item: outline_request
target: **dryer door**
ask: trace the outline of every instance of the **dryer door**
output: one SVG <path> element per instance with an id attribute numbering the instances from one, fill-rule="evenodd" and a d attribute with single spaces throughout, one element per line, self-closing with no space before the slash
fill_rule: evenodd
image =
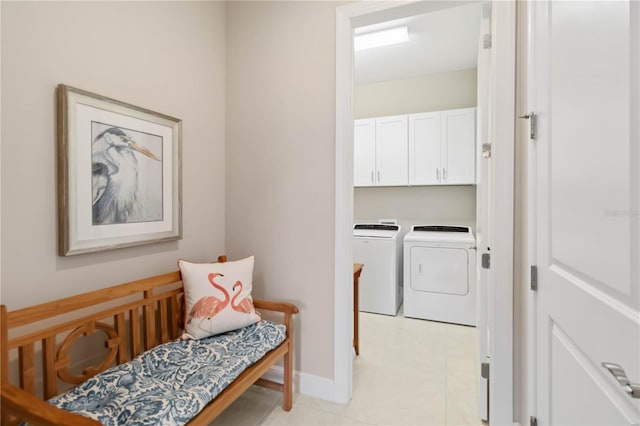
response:
<path id="1" fill-rule="evenodd" d="M 417 291 L 458 295 L 465 295 L 469 293 L 468 270 L 468 250 L 461 248 L 429 247 L 411 247 L 411 275 L 410 284 L 412 289 Z"/>

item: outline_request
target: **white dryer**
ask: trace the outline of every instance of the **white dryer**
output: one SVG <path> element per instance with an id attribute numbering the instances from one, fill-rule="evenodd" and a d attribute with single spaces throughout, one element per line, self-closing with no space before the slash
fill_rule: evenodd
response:
<path id="1" fill-rule="evenodd" d="M 359 310 L 361 311 L 395 316 L 402 301 L 402 264 L 401 260 L 402 240 L 400 233 L 400 226 L 394 225 L 371 223 L 363 224 L 354 224 L 353 235 L 353 262 L 365 264 L 359 279 Z"/>
<path id="2" fill-rule="evenodd" d="M 476 298 L 475 278 L 476 268 L 475 239 L 470 227 L 464 226 L 424 225 L 414 225 L 404 238 L 404 316 L 409 317 L 475 326 Z"/>

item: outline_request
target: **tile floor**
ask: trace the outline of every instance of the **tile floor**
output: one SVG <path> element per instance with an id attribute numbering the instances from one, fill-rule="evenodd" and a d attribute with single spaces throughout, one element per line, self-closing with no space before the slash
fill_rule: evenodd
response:
<path id="1" fill-rule="evenodd" d="M 354 359 L 354 386 L 352 399 L 347 405 L 337 404 L 295 393 L 293 409 L 287 413 L 280 408 L 281 398 L 279 393 L 255 386 L 250 389 L 221 415 L 210 426 L 288 425 L 294 426 L 325 425 L 482 425 L 477 412 L 476 345 L 476 328 L 404 318 L 401 313 L 397 317 L 360 313 L 360 355 Z"/>

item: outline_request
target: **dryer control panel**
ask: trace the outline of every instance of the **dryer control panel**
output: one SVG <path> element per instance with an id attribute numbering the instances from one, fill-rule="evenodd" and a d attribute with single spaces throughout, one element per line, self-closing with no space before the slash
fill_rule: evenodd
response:
<path id="1" fill-rule="evenodd" d="M 412 229 L 413 231 L 424 232 L 456 232 L 467 233 L 471 232 L 471 228 L 464 226 L 457 226 L 435 225 L 414 225 Z"/>

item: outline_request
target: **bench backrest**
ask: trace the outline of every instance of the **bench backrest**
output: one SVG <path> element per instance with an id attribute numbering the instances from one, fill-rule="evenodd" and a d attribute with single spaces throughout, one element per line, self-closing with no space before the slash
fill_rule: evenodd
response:
<path id="1" fill-rule="evenodd" d="M 116 364 L 122 363 L 157 345 L 177 338 L 181 330 L 183 294 L 180 271 L 168 273 L 21 309 L 9 312 L 3 304 L 0 311 L 1 347 L 1 382 L 6 383 L 11 381 L 9 374 L 9 362 L 18 362 L 16 385 L 33 394 L 45 399 L 51 398 L 72 385 L 80 383 Z M 72 359 L 79 351 L 72 347 L 77 340 L 98 332 L 104 336 L 105 358 L 77 372 L 78 359 Z"/>

